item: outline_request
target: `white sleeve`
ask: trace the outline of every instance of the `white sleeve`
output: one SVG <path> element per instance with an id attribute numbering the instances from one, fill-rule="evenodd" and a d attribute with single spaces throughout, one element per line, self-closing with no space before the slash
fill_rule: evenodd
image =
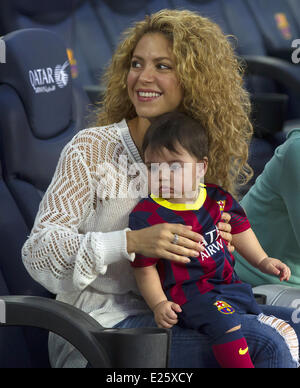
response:
<path id="1" fill-rule="evenodd" d="M 32 277 L 47 289 L 54 294 L 65 293 L 82 290 L 95 280 L 101 274 L 105 274 L 108 264 L 124 259 L 133 260 L 133 255 L 128 255 L 126 244 L 126 229 L 109 233 L 91 232 L 84 234 L 79 233 L 81 223 L 88 218 L 93 208 L 93 203 L 95 196 L 95 185 L 92 180 L 91 173 L 79 147 L 71 142 L 63 150 L 52 181 L 43 198 L 30 235 L 24 245 L 22 251 L 23 263 Z"/>

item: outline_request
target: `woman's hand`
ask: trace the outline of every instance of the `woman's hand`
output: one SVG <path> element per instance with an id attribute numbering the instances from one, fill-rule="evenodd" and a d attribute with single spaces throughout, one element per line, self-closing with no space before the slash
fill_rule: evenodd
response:
<path id="1" fill-rule="evenodd" d="M 191 261 L 188 257 L 198 257 L 200 253 L 204 249 L 201 245 L 203 238 L 200 234 L 192 231 L 192 227 L 179 224 L 163 223 L 138 230 L 128 231 L 127 234 L 127 249 L 128 253 L 137 253 L 147 257 L 168 259 L 176 262 L 187 263 Z M 174 242 L 174 237 L 177 233 L 178 238 L 176 245 Z"/>
<path id="2" fill-rule="evenodd" d="M 179 305 L 171 301 L 166 300 L 159 303 L 155 306 L 153 310 L 154 314 L 154 318 L 156 323 L 158 327 L 163 328 L 170 328 L 176 324 L 178 323 L 177 313 L 180 313 L 182 311 Z"/>
<path id="3" fill-rule="evenodd" d="M 287 281 L 290 279 L 291 273 L 290 268 L 284 263 L 279 260 L 274 258 L 266 257 L 258 264 L 258 267 L 261 272 L 272 275 L 280 277 L 280 281 Z"/>
<path id="4" fill-rule="evenodd" d="M 235 249 L 233 245 L 230 243 L 232 242 L 231 225 L 229 224 L 231 217 L 232 216 L 228 213 L 224 212 L 222 215 L 222 219 L 221 222 L 218 223 L 217 226 L 220 232 L 222 238 L 226 241 L 227 241 L 227 247 L 230 253 L 232 253 Z"/>

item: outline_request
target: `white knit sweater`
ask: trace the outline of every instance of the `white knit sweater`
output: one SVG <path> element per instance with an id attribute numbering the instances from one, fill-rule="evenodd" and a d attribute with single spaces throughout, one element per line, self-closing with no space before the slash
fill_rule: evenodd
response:
<path id="1" fill-rule="evenodd" d="M 129 214 L 140 198 L 129 198 L 126 194 L 129 184 L 137 177 L 127 173 L 133 163 L 143 163 L 131 136 L 125 120 L 119 123 L 104 127 L 86 129 L 79 132 L 63 150 L 53 179 L 40 205 L 33 229 L 22 250 L 23 262 L 32 277 L 57 296 L 57 300 L 74 305 L 88 313 L 105 327 L 111 327 L 130 315 L 141 314 L 149 311 L 138 291 L 129 261 L 134 259 L 134 255 L 128 255 L 126 245 L 126 233 Z M 50 360 L 53 367 L 85 367 L 86 361 L 72 346 L 56 335 L 50 334 L 49 341 Z M 119 193 L 123 191 L 123 198 L 119 198 Z"/>

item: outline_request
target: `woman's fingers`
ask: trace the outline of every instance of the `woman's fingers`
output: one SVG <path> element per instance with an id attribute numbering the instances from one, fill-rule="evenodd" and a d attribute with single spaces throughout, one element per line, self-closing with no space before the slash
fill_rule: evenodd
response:
<path id="1" fill-rule="evenodd" d="M 177 234 L 178 236 L 177 244 L 173 244 L 182 246 L 186 248 L 193 249 L 199 252 L 203 250 L 200 244 L 204 241 L 204 239 L 202 235 L 191 230 L 190 227 L 186 227 L 185 225 L 175 224 L 169 224 L 170 226 L 170 242 L 172 243 L 174 240 L 174 235 Z"/>
<path id="2" fill-rule="evenodd" d="M 176 224 L 172 224 L 170 225 L 177 226 L 178 226 L 178 229 L 179 233 L 176 231 L 177 229 L 172 233 L 176 233 L 180 234 L 181 236 L 193 241 L 196 243 L 203 242 L 203 236 L 200 234 L 191 230 L 191 227 L 188 227 L 184 225 Z"/>
<path id="3" fill-rule="evenodd" d="M 172 253 L 176 253 L 175 254 L 189 257 L 190 256 L 194 257 L 198 257 L 200 253 L 203 249 L 203 247 L 197 243 L 194 243 L 184 237 L 178 236 L 177 244 L 175 244 L 171 241 L 168 245 L 168 249 L 172 251 Z"/>
<path id="4" fill-rule="evenodd" d="M 229 225 L 228 223 L 229 223 L 231 219 L 231 215 L 228 213 L 227 212 L 223 212 L 222 217 L 222 221 L 225 221 L 223 222 Z"/>
<path id="5" fill-rule="evenodd" d="M 227 232 L 224 232 L 220 231 L 220 234 L 223 239 L 227 241 L 227 243 L 231 243 L 232 239 L 232 234 Z"/>
<path id="6" fill-rule="evenodd" d="M 171 253 L 166 250 L 160 254 L 159 257 L 172 261 L 185 264 L 189 263 L 191 261 L 189 258 L 189 257 L 178 255 Z"/>
<path id="7" fill-rule="evenodd" d="M 235 251 L 235 247 L 230 243 L 228 243 L 227 246 L 229 252 L 232 253 Z"/>
<path id="8" fill-rule="evenodd" d="M 228 248 L 231 253 L 234 251 L 234 247 L 231 243 L 232 239 L 231 229 L 232 230 L 231 226 L 229 223 L 231 219 L 231 215 L 228 213 L 224 212 L 222 215 L 222 219 L 221 222 L 218 223 L 217 226 L 220 232 L 222 238 L 227 242 Z"/>
<path id="9" fill-rule="evenodd" d="M 190 262 L 189 257 L 198 257 L 200 252 L 205 249 L 200 245 L 203 241 L 203 237 L 199 234 L 192 231 L 190 227 L 180 224 L 162 223 L 164 224 L 159 224 L 137 231 L 138 235 L 134 238 L 137 249 L 133 250 L 135 252 L 147 257 L 160 258 L 176 261 L 177 262 L 186 263 Z"/>

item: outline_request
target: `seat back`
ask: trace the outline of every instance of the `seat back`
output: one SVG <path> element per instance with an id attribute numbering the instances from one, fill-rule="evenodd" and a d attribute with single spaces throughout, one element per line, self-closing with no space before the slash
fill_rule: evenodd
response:
<path id="1" fill-rule="evenodd" d="M 280 58 L 292 64 L 292 53 L 294 49 L 292 46 L 292 42 L 300 37 L 300 27 L 294 12 L 289 3 L 285 0 L 247 0 L 247 4 L 259 29 L 263 39 L 267 55 Z M 288 95 L 289 96 L 288 115 L 287 115 L 289 119 L 299 119 L 300 99 L 299 95 L 284 87 L 280 87 L 280 91 Z"/>
<path id="2" fill-rule="evenodd" d="M 114 50 L 120 41 L 122 36 L 122 32 L 131 26 L 135 22 L 143 20 L 145 16 L 158 11 L 164 8 L 170 8 L 170 0 L 128 0 L 124 2 L 117 0 L 92 0 L 93 5 L 100 24 L 104 28 L 107 38 Z"/>
<path id="3" fill-rule="evenodd" d="M 72 81 L 69 64 L 63 42 L 55 33 L 41 29 L 26 29 L 14 32 L 4 37 L 6 48 L 6 63 L 0 65 L 0 158 L 2 162 L 4 181 L 1 174 L 0 189 L 0 236 L 1 240 L 0 263 L 0 287 L 2 295 L 31 295 L 47 297 L 54 297 L 30 277 L 22 263 L 21 249 L 32 227 L 41 198 L 49 183 L 54 172 L 62 148 L 85 124 L 86 108 L 88 101 L 86 96 Z M 16 328 L 14 334 L 8 340 L 6 329 L 1 329 L 0 334 L 4 339 L 0 344 L 0 366 L 44 367 L 49 366 L 47 346 L 48 332 L 39 329 L 27 328 Z"/>
<path id="4" fill-rule="evenodd" d="M 222 4 L 219 0 L 170 0 L 172 8 L 179 9 L 186 9 L 198 12 L 202 16 L 209 18 L 220 26 L 222 30 L 225 34 L 229 34 L 228 25 L 224 16 Z"/>
<path id="5" fill-rule="evenodd" d="M 299 38 L 300 34 L 300 30 L 293 12 L 286 0 L 246 0 L 247 3 L 262 35 L 267 53 L 271 56 L 279 57 L 290 62 L 291 61 L 292 41 Z"/>
<path id="6" fill-rule="evenodd" d="M 97 18 L 90 0 L 56 0 L 36 2 L 35 0 L 29 0 L 25 2 L 21 0 L 1 0 L 0 25 L 0 30 L 3 35 L 20 29 L 35 28 L 40 28 L 47 29 L 58 34 L 63 40 L 67 49 L 71 68 L 71 72 L 73 79 L 77 79 L 81 85 L 98 85 L 102 70 L 110 59 L 112 54 L 112 48 L 109 43 L 104 31 Z"/>
<path id="7" fill-rule="evenodd" d="M 21 249 L 25 241 L 29 231 L 15 202 L 3 179 L 0 165 L 0 244 L 1 248 L 0 253 L 0 295 L 36 295 L 46 297 L 52 297 L 51 294 L 42 287 L 31 278 L 23 265 L 21 257 Z M 38 329 L 14 327 L 8 328 L 0 328 L 0 368 L 37 367 L 49 367 L 47 347 L 47 341 L 48 333 Z"/>
<path id="8" fill-rule="evenodd" d="M 298 27 L 300 30 L 300 12 L 299 1 L 297 0 L 286 0 L 286 3 L 289 5 L 290 9 L 294 16 Z"/>
<path id="9" fill-rule="evenodd" d="M 4 37 L 6 48 L 6 63 L 0 65 L 0 150 L 3 160 L 3 168 L 4 178 L 17 203 L 29 229 L 31 230 L 40 201 L 51 180 L 62 149 L 66 144 L 78 131 L 84 127 L 88 101 L 86 95 L 77 87 L 72 82 L 69 65 L 64 44 L 57 35 L 49 31 L 41 29 L 24 29 L 9 34 Z"/>

